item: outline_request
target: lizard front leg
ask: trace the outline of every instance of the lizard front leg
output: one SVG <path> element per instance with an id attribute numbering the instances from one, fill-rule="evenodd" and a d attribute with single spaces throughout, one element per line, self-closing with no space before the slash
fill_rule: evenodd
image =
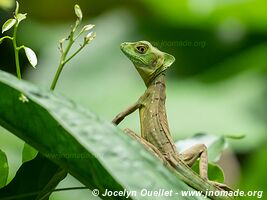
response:
<path id="1" fill-rule="evenodd" d="M 157 148 L 152 144 L 147 141 L 130 129 L 127 128 L 123 130 L 126 134 L 143 144 L 146 149 L 152 153 L 161 160 L 164 164 L 168 165 L 168 163 L 165 158 Z M 141 96 L 137 102 L 128 108 L 124 111 L 118 114 L 112 121 L 113 124 L 117 125 L 128 115 L 132 113 L 136 110 L 140 108 L 142 105 L 142 103 L 141 103 L 146 95 L 145 93 L 143 96 Z"/>
<path id="2" fill-rule="evenodd" d="M 143 106 L 143 103 L 149 94 L 150 93 L 146 92 L 137 100 L 138 101 L 129 107 L 124 111 L 118 114 L 112 121 L 113 124 L 118 125 L 124 118 Z"/>
<path id="3" fill-rule="evenodd" d="M 112 124 L 113 122 L 116 126 L 117 125 L 128 115 L 132 113 L 141 107 L 141 103 L 139 101 L 137 102 L 128 108 L 124 111 L 118 114 L 112 121 Z"/>

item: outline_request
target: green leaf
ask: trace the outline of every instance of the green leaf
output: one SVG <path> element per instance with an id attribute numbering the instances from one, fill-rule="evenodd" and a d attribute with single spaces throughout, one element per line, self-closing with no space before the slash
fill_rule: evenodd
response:
<path id="1" fill-rule="evenodd" d="M 48 197 L 51 193 L 51 192 L 66 175 L 65 171 L 48 159 L 40 154 L 38 154 L 36 158 L 28 162 L 23 163 L 17 172 L 15 177 L 10 183 L 0 190 L 0 198 L 9 198 L 13 197 L 13 199 L 24 200 L 31 200 L 42 199 L 46 200 L 49 198 L 44 198 L 44 196 Z"/>
<path id="2" fill-rule="evenodd" d="M 145 199 L 139 194 L 144 187 L 150 191 L 156 191 L 163 189 L 179 193 L 183 190 L 193 190 L 178 178 L 176 174 L 164 167 L 161 162 L 150 153 L 139 143 L 125 134 L 112 124 L 101 119 L 92 113 L 85 110 L 73 102 L 62 97 L 53 92 L 39 88 L 4 72 L 0 72 L 0 97 L 0 118 L 0 124 L 14 134 L 25 141 L 54 162 L 66 170 L 86 186 L 92 189 L 98 188 L 101 195 L 106 189 L 120 191 L 124 188 L 130 191 L 137 191 L 137 196 L 133 196 L 132 199 Z M 18 100 L 18 97 L 21 92 L 29 99 L 29 103 L 23 103 Z M 167 199 L 177 199 L 177 196 L 172 196 Z M 105 199 L 118 199 L 114 197 L 105 197 Z M 192 197 L 189 199 L 201 199 L 201 197 Z M 179 197 L 179 199 L 187 199 L 187 197 Z"/>
<path id="3" fill-rule="evenodd" d="M 24 143 L 24 145 L 22 155 L 22 161 L 23 163 L 31 160 L 35 158 L 38 153 L 38 151 L 29 145 L 30 144 Z"/>
<path id="4" fill-rule="evenodd" d="M 220 183 L 224 183 L 224 173 L 222 168 L 218 165 L 214 163 L 209 163 L 208 166 L 208 172 L 209 180 L 212 180 Z"/>
<path id="5" fill-rule="evenodd" d="M 12 28 L 16 23 L 16 20 L 14 19 L 9 19 L 3 24 L 2 29 L 2 33 L 3 33 L 8 30 Z"/>
<path id="6" fill-rule="evenodd" d="M 216 182 L 223 183 L 224 183 L 224 173 L 222 169 L 219 165 L 212 163 L 208 163 L 208 179 Z M 199 174 L 199 160 L 198 160 L 193 164 L 192 168 L 195 172 Z"/>
<path id="7" fill-rule="evenodd" d="M 19 24 L 22 20 L 26 19 L 26 17 L 27 13 L 23 14 L 21 13 L 19 13 L 15 16 L 18 21 Z"/>
<path id="8" fill-rule="evenodd" d="M 221 155 L 223 151 L 226 147 L 226 141 L 224 137 L 225 136 L 220 136 L 222 137 L 219 137 L 210 144 L 208 148 L 209 150 L 208 149 L 208 154 L 209 160 L 215 162 L 219 160 Z"/>
<path id="9" fill-rule="evenodd" d="M 228 139 L 240 140 L 245 138 L 246 136 L 246 134 L 237 134 L 235 135 L 233 134 L 229 135 L 226 135 L 225 138 Z"/>
<path id="10" fill-rule="evenodd" d="M 77 4 L 74 6 L 75 13 L 79 20 L 81 20 L 83 16 L 80 6 Z"/>
<path id="11" fill-rule="evenodd" d="M 1 188 L 6 185 L 7 180 L 8 176 L 9 169 L 8 165 L 8 161 L 6 155 L 3 151 L 0 150 L 0 188 Z"/>
<path id="12" fill-rule="evenodd" d="M 26 57 L 27 55 L 28 60 L 32 66 L 32 67 L 37 68 L 35 67 L 37 64 L 37 57 L 33 50 L 28 47 L 23 47 L 25 51 Z"/>

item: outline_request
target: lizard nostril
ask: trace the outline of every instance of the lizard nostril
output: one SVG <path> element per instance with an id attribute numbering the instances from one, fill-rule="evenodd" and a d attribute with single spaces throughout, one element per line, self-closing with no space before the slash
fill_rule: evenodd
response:
<path id="1" fill-rule="evenodd" d="M 123 52 L 125 49 L 129 44 L 128 42 L 124 42 L 120 44 L 120 48 Z"/>
<path id="2" fill-rule="evenodd" d="M 121 50 L 126 44 L 125 42 L 123 43 L 121 43 L 120 46 Z"/>

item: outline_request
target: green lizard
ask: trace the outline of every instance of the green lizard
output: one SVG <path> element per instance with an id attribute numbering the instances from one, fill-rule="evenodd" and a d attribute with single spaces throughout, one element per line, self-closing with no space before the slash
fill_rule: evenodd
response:
<path id="1" fill-rule="evenodd" d="M 178 153 L 170 134 L 165 107 L 165 101 L 166 97 L 165 90 L 165 70 L 176 60 L 172 55 L 162 52 L 146 41 L 140 41 L 131 43 L 125 42 L 121 44 L 121 50 L 133 63 L 143 80 L 147 88 L 144 94 L 140 97 L 138 101 L 123 112 L 119 113 L 112 121 L 116 126 L 128 115 L 139 109 L 141 128 L 141 137 L 139 136 L 129 129 L 126 129 L 125 132 L 136 139 L 143 144 L 169 167 L 175 170 L 176 174 L 185 182 L 192 187 L 204 193 L 207 191 L 215 191 L 230 190 L 227 186 L 223 184 L 214 182 L 208 180 L 207 169 L 208 163 L 207 150 L 206 146 L 202 144 L 196 145 L 182 153 Z M 200 159 L 199 169 L 200 175 L 196 174 L 190 167 L 199 157 Z M 230 197 L 216 196 L 211 196 L 212 199 L 231 199 Z"/>

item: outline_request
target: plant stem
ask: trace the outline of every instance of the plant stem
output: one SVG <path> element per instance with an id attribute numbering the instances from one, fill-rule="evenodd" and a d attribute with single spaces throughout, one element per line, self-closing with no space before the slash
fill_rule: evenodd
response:
<path id="1" fill-rule="evenodd" d="M 65 64 L 71 60 L 74 56 L 80 52 L 85 45 L 84 43 L 83 45 L 81 45 L 79 49 L 74 52 L 69 58 L 65 60 Z"/>
<path id="2" fill-rule="evenodd" d="M 15 58 L 16 70 L 18 79 L 22 80 L 20 79 L 22 79 L 21 74 L 19 60 L 19 50 L 17 46 L 16 39 L 18 24 L 16 24 L 14 28 L 13 37 L 12 43 L 13 43 Z"/>
<path id="3" fill-rule="evenodd" d="M 66 61 L 65 60 L 68 53 L 74 41 L 73 38 L 73 33 L 71 33 L 69 40 L 69 42 L 67 46 L 65 51 L 63 51 L 61 56 L 60 61 L 56 74 L 50 87 L 50 90 L 54 90 L 56 86 L 58 80 L 63 68 L 66 63 Z"/>
<path id="4" fill-rule="evenodd" d="M 0 37 L 1 40 L 8 39 L 13 40 L 13 38 L 9 36 L 5 36 L 1 38 Z"/>
<path id="5" fill-rule="evenodd" d="M 71 47 L 75 41 L 76 37 L 74 40 L 74 32 L 72 31 L 69 37 L 69 42 L 64 52 L 64 49 L 63 51 L 60 60 L 60 61 L 56 74 L 50 87 L 50 90 L 54 90 L 58 81 L 60 75 L 63 69 L 65 64 L 68 62 L 77 54 L 85 47 L 86 43 L 82 44 L 69 58 L 66 58 L 69 52 Z"/>
<path id="6" fill-rule="evenodd" d="M 64 64 L 64 62 L 62 62 L 62 58 L 64 53 L 63 53 L 60 60 L 60 63 L 57 70 L 56 74 L 50 87 L 50 90 L 54 90 L 56 86 L 57 82 L 63 68 Z"/>

